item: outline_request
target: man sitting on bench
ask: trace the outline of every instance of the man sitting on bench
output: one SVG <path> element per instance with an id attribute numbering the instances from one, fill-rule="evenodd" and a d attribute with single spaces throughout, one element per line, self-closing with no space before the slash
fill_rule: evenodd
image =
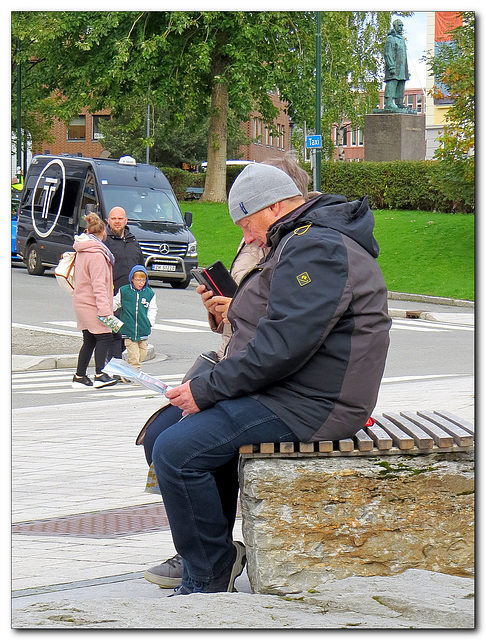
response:
<path id="1" fill-rule="evenodd" d="M 225 357 L 214 368 L 167 392 L 170 402 L 181 409 L 186 418 L 167 428 L 158 437 L 153 448 L 153 461 L 176 549 L 183 559 L 184 570 L 181 585 L 175 589 L 174 596 L 202 592 L 233 591 L 234 580 L 242 572 L 246 558 L 243 544 L 233 541 L 227 515 L 236 509 L 236 496 L 225 494 L 221 474 L 236 474 L 235 460 L 241 445 L 265 442 L 291 442 L 340 439 L 351 437 L 364 426 L 374 408 L 385 364 L 391 322 L 387 312 L 387 291 L 377 260 L 378 246 L 373 236 L 374 219 L 366 197 L 349 203 L 343 196 L 320 195 L 306 202 L 290 176 L 276 167 L 255 163 L 246 167 L 235 180 L 229 195 L 229 212 L 234 222 L 241 227 L 246 243 L 255 241 L 270 248 L 267 258 L 244 278 L 226 314 L 234 329 Z"/>

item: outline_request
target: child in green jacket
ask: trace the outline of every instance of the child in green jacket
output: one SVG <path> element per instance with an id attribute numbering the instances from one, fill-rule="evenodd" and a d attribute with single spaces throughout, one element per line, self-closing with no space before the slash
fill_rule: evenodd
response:
<path id="1" fill-rule="evenodd" d="M 129 284 L 121 286 L 112 303 L 114 310 L 121 308 L 120 319 L 124 324 L 120 331 L 125 341 L 129 363 L 139 369 L 141 368 L 141 363 L 146 357 L 148 341 L 147 339 L 151 332 L 151 327 L 154 325 L 157 311 L 156 297 L 154 292 L 148 285 L 148 276 L 145 267 L 141 265 L 135 265 L 129 275 Z"/>

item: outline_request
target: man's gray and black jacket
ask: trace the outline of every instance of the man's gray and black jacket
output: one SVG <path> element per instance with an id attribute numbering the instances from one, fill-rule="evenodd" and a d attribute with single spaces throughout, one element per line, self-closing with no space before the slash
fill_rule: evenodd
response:
<path id="1" fill-rule="evenodd" d="M 335 440 L 352 436 L 364 426 L 375 406 L 387 354 L 391 322 L 387 310 L 387 292 L 382 274 L 376 260 L 380 250 L 373 236 L 374 218 L 366 197 L 349 203 L 343 196 L 321 195 L 276 221 L 269 230 L 267 240 L 271 248 L 267 258 L 242 280 L 227 313 L 234 331 L 224 359 L 211 370 L 193 379 L 189 386 L 199 409 L 205 409 L 222 400 L 249 395 L 259 400 L 284 421 L 301 441 Z"/>

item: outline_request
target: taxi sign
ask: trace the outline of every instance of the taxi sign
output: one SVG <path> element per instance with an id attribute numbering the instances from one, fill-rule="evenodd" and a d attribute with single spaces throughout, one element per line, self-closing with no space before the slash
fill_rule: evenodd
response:
<path id="1" fill-rule="evenodd" d="M 306 136 L 306 147 L 307 149 L 312 148 L 322 148 L 322 136 L 320 135 L 309 135 L 311 136 Z"/>

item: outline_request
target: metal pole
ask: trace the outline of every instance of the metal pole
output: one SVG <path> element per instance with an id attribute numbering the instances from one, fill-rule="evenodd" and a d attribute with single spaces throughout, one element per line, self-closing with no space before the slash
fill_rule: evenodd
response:
<path id="1" fill-rule="evenodd" d="M 316 25 L 316 112 L 315 116 L 316 120 L 315 130 L 317 135 L 321 135 L 321 12 L 318 11 L 316 17 L 317 18 Z M 321 149 L 317 147 L 315 155 L 315 170 L 314 191 L 320 191 L 321 187 Z"/>
<path id="2" fill-rule="evenodd" d="M 307 154 L 307 149 L 306 145 L 307 133 L 306 121 L 304 121 L 304 149 L 303 154 L 304 162 L 306 162 L 308 161 Z"/>
<path id="3" fill-rule="evenodd" d="M 20 58 L 19 60 L 17 70 L 17 133 L 16 148 L 17 166 L 16 170 L 19 183 L 21 179 L 22 165 L 22 145 L 21 110 L 21 69 Z M 17 51 L 20 55 L 20 38 L 17 38 Z"/>
<path id="4" fill-rule="evenodd" d="M 149 164 L 149 147 L 148 140 L 150 133 L 150 104 L 148 101 L 147 112 L 147 125 L 146 134 L 147 138 L 146 155 L 146 164 Z"/>

